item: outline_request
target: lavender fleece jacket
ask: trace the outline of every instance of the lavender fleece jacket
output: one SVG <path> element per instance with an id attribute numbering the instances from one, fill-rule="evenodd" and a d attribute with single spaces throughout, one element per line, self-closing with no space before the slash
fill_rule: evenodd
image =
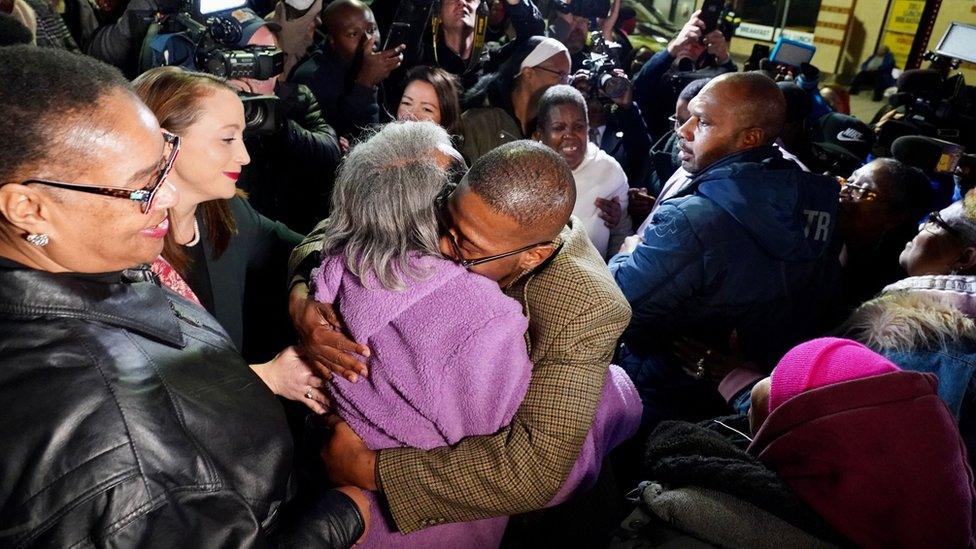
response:
<path id="1" fill-rule="evenodd" d="M 311 278 L 316 301 L 337 303 L 353 339 L 367 345 L 373 353 L 368 362 L 371 375 L 355 384 L 334 375 L 328 387 L 338 412 L 369 448 L 376 450 L 395 447 L 431 448 L 454 444 L 466 437 L 495 433 L 510 422 L 525 395 L 532 369 L 524 335 L 528 325 L 519 303 L 503 294 L 496 282 L 471 272 L 450 261 L 428 256 L 411 256 L 411 265 L 431 274 L 425 279 L 405 279 L 406 291 L 386 291 L 371 277 L 366 287 L 346 269 L 344 255 L 327 256 Z M 594 482 L 606 453 L 637 430 L 641 407 L 636 391 L 623 371 L 614 366 L 608 375 L 597 417 L 574 468 L 552 505 L 568 499 L 577 489 L 587 488 Z M 502 517 L 465 523 L 439 525 L 407 535 L 399 534 L 382 511 L 378 498 L 371 494 L 374 516 L 364 547 L 495 547 L 500 541 L 508 518 Z"/>

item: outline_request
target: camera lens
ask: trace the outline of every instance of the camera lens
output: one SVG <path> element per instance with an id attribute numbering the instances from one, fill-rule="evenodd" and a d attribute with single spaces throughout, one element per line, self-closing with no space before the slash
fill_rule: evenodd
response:
<path id="1" fill-rule="evenodd" d="M 210 33 L 214 40 L 221 44 L 228 46 L 232 46 L 236 44 L 241 40 L 243 33 L 240 23 L 234 19 L 229 17 L 212 17 L 207 20 L 207 26 Z"/>
<path id="2" fill-rule="evenodd" d="M 228 78 L 228 64 L 226 58 L 222 55 L 213 55 L 206 59 L 205 66 L 205 72 L 209 73 L 222 78 Z"/>
<path id="3" fill-rule="evenodd" d="M 608 97 L 616 99 L 624 95 L 630 87 L 630 84 L 627 78 L 618 76 L 611 74 L 602 74 L 600 80 L 600 87 L 604 94 Z"/>
<path id="4" fill-rule="evenodd" d="M 263 126 L 268 116 L 267 104 L 257 101 L 244 101 L 245 128 L 250 129 L 257 128 Z"/>

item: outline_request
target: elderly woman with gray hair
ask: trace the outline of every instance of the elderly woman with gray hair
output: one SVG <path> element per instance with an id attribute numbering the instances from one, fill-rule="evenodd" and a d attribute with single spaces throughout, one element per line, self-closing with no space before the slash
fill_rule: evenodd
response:
<path id="1" fill-rule="evenodd" d="M 430 122 L 391 123 L 353 149 L 339 170 L 333 193 L 333 210 L 324 230 L 321 267 L 313 273 L 314 296 L 319 302 L 339 303 L 345 324 L 355 341 L 367 344 L 371 352 L 369 378 L 356 384 L 334 375 L 329 386 L 337 412 L 372 450 L 406 446 L 427 449 L 455 444 L 467 436 L 492 434 L 509 423 L 524 397 L 532 367 L 524 338 L 528 323 L 517 301 L 503 295 L 497 283 L 443 257 L 439 245 L 437 199 L 448 180 L 451 165 L 464 164 L 445 130 Z M 441 525 L 407 535 L 397 533 L 391 521 L 376 521 L 363 542 L 368 546 L 498 546 L 507 520 L 503 517 L 473 522 Z"/>

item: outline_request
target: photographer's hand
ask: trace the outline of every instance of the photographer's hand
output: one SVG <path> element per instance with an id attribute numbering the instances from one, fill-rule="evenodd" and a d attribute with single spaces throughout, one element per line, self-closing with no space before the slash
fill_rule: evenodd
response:
<path id="1" fill-rule="evenodd" d="M 374 53 L 375 37 L 371 36 L 360 43 L 362 62 L 356 80 L 358 84 L 368 87 L 375 87 L 385 80 L 391 72 L 400 66 L 402 59 L 403 44 L 390 49 Z"/>
<path id="2" fill-rule="evenodd" d="M 673 57 L 677 58 L 699 45 L 700 38 L 702 37 L 705 27 L 705 23 L 699 18 L 701 11 L 699 10 L 694 12 L 688 22 L 682 28 L 677 37 L 668 44 L 667 49 L 668 53 Z"/>
<path id="3" fill-rule="evenodd" d="M 715 56 L 718 65 L 723 65 L 728 62 L 730 58 L 728 50 L 728 44 L 723 33 L 719 30 L 715 30 L 704 36 L 704 43 L 708 52 Z"/>
<path id="4" fill-rule="evenodd" d="M 570 77 L 570 85 L 574 87 L 585 95 L 589 91 L 590 83 L 589 84 L 590 72 L 586 69 L 580 69 Z"/>

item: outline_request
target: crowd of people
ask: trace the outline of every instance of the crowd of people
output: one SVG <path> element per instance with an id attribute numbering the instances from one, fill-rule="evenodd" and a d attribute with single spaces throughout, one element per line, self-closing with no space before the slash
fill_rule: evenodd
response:
<path id="1" fill-rule="evenodd" d="M 633 15 L 616 0 L 598 17 L 551 2 L 440 0 L 428 24 L 400 44 L 383 42 L 405 0 L 255 0 L 229 14 L 239 32 L 221 42 L 229 49 L 278 53 L 272 73 L 217 76 L 160 29 L 184 5 L 170 0 L 132 0 L 128 3 L 0 1 L 0 215 L 0 546 L 87 546 L 517 547 L 530 546 L 976 546 L 976 231 L 976 177 L 963 169 L 952 173 L 886 139 L 895 124 L 907 139 L 905 109 L 885 109 L 869 124 L 849 114 L 841 86 L 819 88 L 817 67 L 738 66 L 728 51 L 731 37 L 694 14 L 664 48 L 654 54 L 629 46 Z M 882 93 L 946 75 L 938 69 L 913 70 L 890 80 L 891 53 L 879 50 L 852 83 Z"/>

